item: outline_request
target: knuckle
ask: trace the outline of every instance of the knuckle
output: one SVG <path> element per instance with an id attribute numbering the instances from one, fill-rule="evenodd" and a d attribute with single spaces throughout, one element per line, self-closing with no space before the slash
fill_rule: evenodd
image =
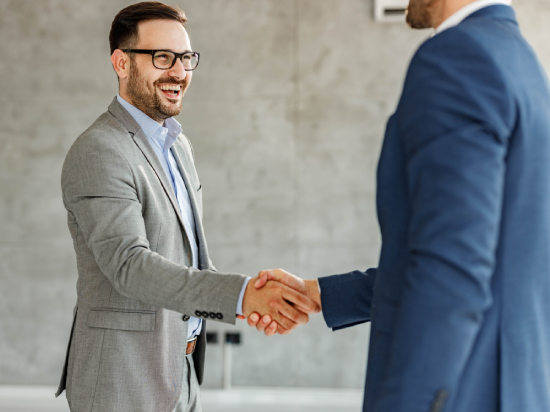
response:
<path id="1" fill-rule="evenodd" d="M 304 314 L 296 310 L 292 312 L 292 320 L 297 323 L 298 323 L 303 320 Z"/>
<path id="2" fill-rule="evenodd" d="M 279 322 L 281 326 L 285 329 L 288 329 L 291 325 L 293 323 L 286 318 L 281 318 Z"/>

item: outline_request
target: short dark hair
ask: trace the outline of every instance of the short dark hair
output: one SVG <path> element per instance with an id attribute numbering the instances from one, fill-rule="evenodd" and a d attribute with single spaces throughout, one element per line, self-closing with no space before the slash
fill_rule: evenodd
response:
<path id="1" fill-rule="evenodd" d="M 138 40 L 138 27 L 140 22 L 159 19 L 179 21 L 183 26 L 187 19 L 185 14 L 180 8 L 167 5 L 157 1 L 146 1 L 131 5 L 121 10 L 115 17 L 112 23 L 109 38 L 111 55 L 116 49 L 125 48 L 131 48 Z"/>

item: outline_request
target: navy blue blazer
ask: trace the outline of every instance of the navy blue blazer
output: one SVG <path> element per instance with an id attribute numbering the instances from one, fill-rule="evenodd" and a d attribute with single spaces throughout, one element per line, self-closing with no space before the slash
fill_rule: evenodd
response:
<path id="1" fill-rule="evenodd" d="M 363 411 L 374 412 L 550 412 L 550 89 L 547 76 L 531 48 L 522 37 L 512 7 L 498 5 L 481 9 L 458 25 L 424 42 L 412 60 L 398 107 L 388 123 L 377 173 L 377 208 L 382 240 L 379 268 L 320 279 L 323 312 L 327 325 L 336 329 L 372 320 L 372 325 Z"/>

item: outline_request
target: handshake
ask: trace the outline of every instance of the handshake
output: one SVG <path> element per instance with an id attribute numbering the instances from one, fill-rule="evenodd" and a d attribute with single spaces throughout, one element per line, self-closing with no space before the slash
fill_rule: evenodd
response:
<path id="1" fill-rule="evenodd" d="M 239 315 L 238 319 L 248 319 L 248 324 L 268 336 L 272 336 L 276 333 L 283 334 L 288 334 L 301 324 L 307 323 L 309 319 L 308 314 L 321 312 L 321 299 L 317 280 L 305 280 L 293 275 L 282 269 L 274 270 L 264 270 L 259 273 L 258 277 L 251 279 L 246 288 L 242 306 L 244 316 Z"/>

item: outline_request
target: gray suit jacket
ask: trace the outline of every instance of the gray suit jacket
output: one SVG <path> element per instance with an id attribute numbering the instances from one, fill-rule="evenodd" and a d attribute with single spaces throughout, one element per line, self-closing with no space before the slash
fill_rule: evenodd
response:
<path id="1" fill-rule="evenodd" d="M 238 297 L 245 278 L 242 274 L 224 274 L 216 272 L 210 261 L 202 225 L 202 189 L 195 168 L 190 144 L 183 134 L 179 136 L 172 149 L 188 190 L 195 218 L 199 256 L 199 270 L 191 267 L 191 251 L 176 198 L 170 183 L 156 154 L 136 122 L 115 98 L 105 113 L 75 141 L 66 157 L 62 173 L 63 202 L 68 212 L 68 223 L 77 257 L 78 276 L 77 289 L 77 305 L 65 364 L 57 396 L 65 389 L 71 410 L 77 412 L 171 412 L 187 379 L 183 379 L 188 319 L 189 315 L 235 324 Z M 198 379 L 202 381 L 205 343 L 204 326 L 194 358 Z"/>

